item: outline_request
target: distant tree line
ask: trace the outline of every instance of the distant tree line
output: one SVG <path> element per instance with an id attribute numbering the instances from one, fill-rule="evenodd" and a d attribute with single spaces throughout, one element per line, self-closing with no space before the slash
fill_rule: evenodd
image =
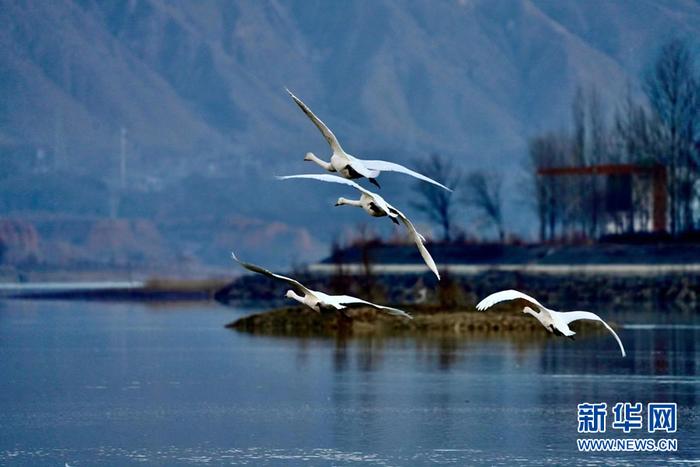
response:
<path id="1" fill-rule="evenodd" d="M 415 165 L 418 171 L 442 183 L 454 191 L 449 192 L 437 186 L 423 182 L 415 182 L 414 190 L 418 196 L 412 205 L 441 228 L 441 237 L 444 242 L 454 241 L 454 236 L 462 234 L 456 226 L 457 211 L 462 207 L 468 211 L 473 221 L 481 227 L 494 230 L 501 242 L 505 239 L 505 234 L 503 214 L 502 177 L 495 173 L 483 170 L 478 170 L 466 173 L 450 160 L 437 154 L 433 154 L 426 159 L 416 161 Z"/>
<path id="2" fill-rule="evenodd" d="M 548 131 L 529 139 L 526 170 L 533 192 L 523 194 L 532 200 L 539 222 L 540 241 L 594 239 L 609 231 L 629 233 L 647 230 L 652 223 L 653 184 L 652 173 L 664 173 L 668 231 L 673 235 L 697 229 L 700 222 L 700 75 L 689 44 L 682 39 L 672 39 L 662 45 L 641 76 L 642 92 L 635 95 L 630 85 L 609 119 L 598 88 L 578 86 L 571 104 L 571 120 L 569 128 Z M 463 234 L 457 225 L 458 211 L 465 210 L 470 214 L 471 232 L 493 232 L 501 242 L 506 238 L 503 209 L 503 175 L 479 169 L 466 173 L 450 159 L 434 154 L 415 162 L 416 170 L 454 189 L 453 193 L 422 181 L 414 184 L 415 199 L 413 206 L 440 227 L 442 241 L 449 242 Z M 644 183 L 632 182 L 630 176 L 611 175 L 603 177 L 594 173 L 558 176 L 542 176 L 542 169 L 567 168 L 620 167 L 625 164 L 647 177 Z M 623 203 L 615 197 L 627 197 Z"/>
<path id="3" fill-rule="evenodd" d="M 659 166 L 665 169 L 667 177 L 668 230 L 673 235 L 696 229 L 699 222 L 697 204 L 700 200 L 700 79 L 689 44 L 679 39 L 673 39 L 663 45 L 642 77 L 644 99 L 636 99 L 630 89 L 614 113 L 612 124 L 607 124 L 600 96 L 596 88 L 578 88 L 572 103 L 572 129 L 546 132 L 531 139 L 529 143 L 529 158 L 540 237 L 543 241 L 579 235 L 595 239 L 612 224 L 619 231 L 643 230 L 648 223 L 649 209 L 652 199 L 649 185 L 632 187 L 631 206 L 624 212 L 608 208 L 605 202 L 605 186 L 600 176 L 592 175 L 556 177 L 538 175 L 539 170 L 554 167 L 587 167 L 605 164 L 633 164 L 637 166 Z"/>

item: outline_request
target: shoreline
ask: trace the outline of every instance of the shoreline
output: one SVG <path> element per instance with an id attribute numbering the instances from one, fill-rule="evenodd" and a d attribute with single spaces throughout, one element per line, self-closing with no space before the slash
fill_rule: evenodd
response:
<path id="1" fill-rule="evenodd" d="M 217 293 L 230 283 L 230 280 L 212 279 L 191 280 L 169 279 L 152 279 L 144 281 L 64 282 L 24 283 L 0 283 L 0 298 L 15 299 L 47 300 L 51 299 L 70 300 L 140 301 L 210 301 L 216 299 Z"/>
<path id="2" fill-rule="evenodd" d="M 281 307 L 237 319 L 227 324 L 226 328 L 255 335 L 286 337 L 319 337 L 380 335 L 385 336 L 417 336 L 422 335 L 449 336 L 463 336 L 475 334 L 486 335 L 530 335 L 545 337 L 551 335 L 537 320 L 524 313 L 516 306 L 499 306 L 495 309 L 481 312 L 471 307 L 461 307 L 448 310 L 442 307 L 433 305 L 397 305 L 413 316 L 412 320 L 389 315 L 371 308 L 355 308 L 347 310 L 348 317 L 338 312 L 318 313 L 306 308 L 296 307 Z M 571 327 L 578 333 L 585 335 L 609 332 L 603 326 L 593 322 L 577 322 Z M 614 329 L 620 327 L 613 323 L 609 323 Z"/>
<path id="3" fill-rule="evenodd" d="M 408 303 L 436 304 L 449 309 L 472 306 L 482 298 L 498 290 L 515 289 L 535 297 L 543 303 L 559 309 L 575 309 L 592 304 L 603 304 L 607 306 L 625 306 L 637 304 L 647 307 L 676 308 L 693 312 L 700 307 L 700 272 L 651 274 L 547 274 L 516 270 L 508 271 L 491 269 L 475 274 L 466 275 L 454 274 L 448 269 L 438 282 L 429 270 L 413 274 L 383 274 L 371 269 L 369 274 L 349 274 L 343 268 L 331 274 L 296 273 L 295 277 L 308 287 L 328 293 L 343 293 L 387 304 Z M 234 280 L 220 294 L 223 301 L 269 300 L 281 299 L 288 286 L 262 277 L 247 275 Z"/>
<path id="4" fill-rule="evenodd" d="M 638 265 L 630 266 L 610 265 L 604 267 L 610 272 L 613 268 L 620 273 L 601 273 L 602 264 L 587 270 L 578 270 L 573 266 L 539 265 L 539 269 L 516 267 L 505 268 L 469 265 L 471 274 L 458 274 L 452 266 L 444 270 L 443 280 L 438 282 L 424 267 L 416 265 L 416 272 L 408 269 L 398 273 L 383 272 L 374 266 L 368 274 L 354 274 L 345 267 L 322 274 L 306 271 L 292 273 L 303 283 L 309 287 L 329 293 L 344 293 L 388 304 L 437 304 L 443 308 L 452 310 L 471 306 L 481 298 L 498 290 L 517 289 L 536 297 L 544 303 L 564 309 L 574 309 L 591 303 L 611 305 L 639 304 L 646 306 L 669 306 L 691 311 L 697 310 L 700 305 L 700 264 L 697 270 L 666 272 L 658 266 L 640 270 Z M 233 278 L 191 279 L 153 279 L 141 281 L 36 282 L 0 283 L 0 298 L 127 301 L 175 301 L 188 300 L 217 301 L 222 303 L 282 301 L 287 288 L 285 284 L 260 276 L 247 274 Z M 548 275 L 542 267 L 556 272 Z"/>
<path id="5" fill-rule="evenodd" d="M 446 271 L 451 274 L 460 275 L 475 275 L 490 272 L 503 272 L 536 273 L 556 275 L 582 274 L 593 275 L 647 275 L 677 273 L 700 273 L 700 263 L 683 263 L 649 264 L 619 263 L 617 264 L 486 264 L 482 265 L 474 264 L 448 264 L 440 268 L 440 271 Z M 425 263 L 416 263 L 414 264 L 373 264 L 371 268 L 373 272 L 383 274 L 423 274 L 426 270 Z M 340 267 L 344 273 L 358 275 L 365 271 L 365 265 L 358 263 L 347 263 L 340 265 L 322 263 L 309 265 L 308 270 L 312 273 L 331 275 L 337 272 Z"/>

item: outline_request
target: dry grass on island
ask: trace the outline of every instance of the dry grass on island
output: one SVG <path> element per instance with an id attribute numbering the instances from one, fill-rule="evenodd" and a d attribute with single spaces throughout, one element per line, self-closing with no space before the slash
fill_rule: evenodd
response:
<path id="1" fill-rule="evenodd" d="M 307 308 L 295 307 L 284 307 L 245 317 L 229 323 L 226 327 L 253 334 L 275 336 L 291 336 L 384 335 L 451 335 L 455 336 L 476 334 L 511 335 L 539 335 L 544 337 L 549 334 L 536 319 L 522 313 L 520 308 L 504 306 L 484 312 L 477 311 L 472 307 L 456 308 L 448 311 L 436 305 L 410 305 L 399 307 L 412 315 L 413 320 L 388 315 L 371 308 L 357 308 L 346 311 L 348 316 L 335 312 L 317 313 Z M 572 325 L 573 329 L 584 334 L 603 332 L 607 332 L 601 324 L 585 322 L 577 322 Z"/>

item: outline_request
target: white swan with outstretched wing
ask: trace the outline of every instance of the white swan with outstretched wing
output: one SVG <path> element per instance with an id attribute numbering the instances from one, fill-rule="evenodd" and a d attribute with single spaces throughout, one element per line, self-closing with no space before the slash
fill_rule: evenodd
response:
<path id="1" fill-rule="evenodd" d="M 379 187 L 376 177 L 383 171 L 391 171 L 405 174 L 430 183 L 449 191 L 453 191 L 444 185 L 426 176 L 399 164 L 380 160 L 365 160 L 354 157 L 343 150 L 337 138 L 324 122 L 315 115 L 306 104 L 293 94 L 290 90 L 286 89 L 294 101 L 319 130 L 326 140 L 332 150 L 332 154 L 329 162 L 325 162 L 310 152 L 306 154 L 304 160 L 313 161 L 327 171 L 339 173 L 343 177 L 349 179 L 366 178 L 372 183 Z"/>
<path id="2" fill-rule="evenodd" d="M 341 311 L 351 307 L 366 306 L 376 309 L 391 315 L 412 319 L 409 314 L 399 309 L 375 304 L 371 302 L 347 295 L 331 295 L 310 289 L 305 286 L 298 281 L 289 277 L 274 273 L 266 269 L 254 264 L 241 261 L 232 251 L 232 258 L 246 269 L 289 284 L 295 290 L 287 290 L 286 297 L 293 299 L 300 303 L 307 306 L 315 311 L 320 312 L 324 309 L 333 309 Z"/>
<path id="3" fill-rule="evenodd" d="M 351 186 L 361 192 L 360 200 L 347 199 L 341 196 L 336 202 L 336 206 L 345 205 L 360 207 L 371 216 L 376 217 L 389 217 L 393 222 L 398 224 L 400 220 L 405 226 L 411 239 L 416 245 L 421 256 L 430 270 L 434 273 L 439 281 L 440 277 L 436 264 L 425 246 L 425 239 L 415 228 L 409 219 L 400 211 L 390 204 L 378 194 L 364 188 L 355 182 L 335 175 L 325 174 L 299 174 L 301 175 L 280 176 L 276 177 L 281 180 L 296 179 L 311 179 Z"/>
<path id="4" fill-rule="evenodd" d="M 539 308 L 546 308 L 532 297 L 513 289 L 496 292 L 488 296 L 479 302 L 476 307 L 478 311 L 482 311 L 500 302 L 518 299 L 522 299 L 527 301 Z"/>
<path id="5" fill-rule="evenodd" d="M 579 320 L 591 320 L 601 322 L 610 332 L 616 340 L 619 346 L 623 357 L 627 355 L 622 343 L 616 332 L 601 318 L 597 314 L 586 311 L 561 312 L 549 309 L 544 306 L 534 298 L 521 292 L 512 289 L 497 292 L 488 296 L 478 303 L 476 307 L 478 311 L 483 311 L 501 302 L 515 300 L 522 300 L 527 302 L 539 310 L 538 312 L 527 306 L 523 307 L 523 312 L 534 316 L 550 333 L 557 333 L 572 338 L 576 333 L 569 328 L 569 323 Z"/>

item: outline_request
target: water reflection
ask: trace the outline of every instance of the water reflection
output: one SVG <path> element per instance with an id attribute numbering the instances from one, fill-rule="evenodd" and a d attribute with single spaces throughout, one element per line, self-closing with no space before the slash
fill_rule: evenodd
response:
<path id="1" fill-rule="evenodd" d="M 506 355 L 519 367 L 537 362 L 537 371 L 546 374 L 558 374 L 641 375 L 658 377 L 678 375 L 697 376 L 699 363 L 694 357 L 700 350 L 700 321 L 694 316 L 681 316 L 681 324 L 665 324 L 673 320 L 673 314 L 641 312 L 637 309 L 632 313 L 623 311 L 616 319 L 621 322 L 633 319 L 638 321 L 619 331 L 628 352 L 627 358 L 622 358 L 612 337 L 603 328 L 598 332 L 581 332 L 573 342 L 538 331 L 507 334 L 471 332 L 466 334 L 432 333 L 395 335 L 363 334 L 354 337 L 348 332 L 326 337 L 312 337 L 268 336 L 264 339 L 277 339 L 297 347 L 297 361 L 301 366 L 307 362 L 309 352 L 315 351 L 311 343 L 321 343 L 331 349 L 332 367 L 335 372 L 357 371 L 366 372 L 382 371 L 386 352 L 412 352 L 415 367 L 422 371 L 449 371 L 467 362 L 474 363 L 470 354 L 476 352 L 481 356 L 486 348 L 495 354 Z M 489 365 L 503 363 L 503 358 L 496 361 L 488 361 Z M 653 320 L 660 323 L 646 324 Z"/>
<path id="2" fill-rule="evenodd" d="M 333 351 L 333 370 L 337 373 L 341 373 L 347 371 L 349 366 L 348 340 L 345 336 L 336 336 L 335 343 Z"/>
<path id="3" fill-rule="evenodd" d="M 686 432 L 682 435 L 685 454 L 700 449 L 700 442 L 694 438 L 700 431 L 696 414 L 700 384 L 698 365 L 700 325 L 691 324 L 631 327 L 621 332 L 628 350 L 628 358 L 621 357 L 616 342 L 606 333 L 587 335 L 573 342 L 553 337 L 530 339 L 526 336 L 499 339 L 492 335 L 450 336 L 372 336 L 323 338 L 262 338 L 283 340 L 327 359 L 334 375 L 331 380 L 334 431 L 355 442 L 380 451 L 388 447 L 373 437 L 386 434 L 387 419 L 394 421 L 397 430 L 413 440 L 444 439 L 435 446 L 452 447 L 440 455 L 443 462 L 459 462 L 466 451 L 474 455 L 473 449 L 460 450 L 453 447 L 505 444 L 512 456 L 505 456 L 503 460 L 532 461 L 523 447 L 533 445 L 557 451 L 561 443 L 546 440 L 576 439 L 575 405 L 586 400 L 613 403 L 621 401 L 649 402 L 672 401 L 679 403 L 680 416 L 684 416 Z"/>
<path id="4" fill-rule="evenodd" d="M 575 404 L 586 401 L 673 401 L 679 403 L 679 459 L 695 459 L 700 449 L 700 421 L 698 417 L 700 329 L 693 316 L 645 315 L 634 310 L 616 321 L 639 324 L 620 331 L 630 356 L 621 358 L 616 342 L 606 333 L 589 333 L 574 341 L 542 335 L 451 334 L 300 337 L 259 336 L 228 330 L 222 326 L 231 320 L 232 310 L 204 306 L 155 311 L 137 304 L 51 303 L 0 302 L 0 459 L 0 465 L 79 465 L 145 463 L 182 466 L 193 463 L 266 465 L 310 463 L 401 465 L 452 464 L 558 465 L 591 461 L 576 451 Z M 671 457 L 648 454 L 594 457 L 596 462 L 662 463 Z"/>
<path id="5" fill-rule="evenodd" d="M 466 335 L 431 335 L 401 336 L 363 335 L 355 337 L 346 334 L 324 337 L 255 336 L 256 339 L 283 343 L 295 347 L 295 364 L 300 370 L 308 366 L 310 355 L 318 352 L 318 346 L 328 348 L 333 371 L 340 373 L 349 371 L 370 372 L 383 371 L 385 358 L 390 355 L 409 353 L 413 354 L 413 363 L 416 368 L 428 372 L 448 372 L 470 358 L 471 351 L 478 351 L 484 347 L 493 348 L 494 353 L 499 351 L 511 356 L 516 364 L 521 365 L 535 354 L 539 355 L 541 349 L 559 338 L 539 335 L 501 338 L 493 334 L 470 333 Z"/>

